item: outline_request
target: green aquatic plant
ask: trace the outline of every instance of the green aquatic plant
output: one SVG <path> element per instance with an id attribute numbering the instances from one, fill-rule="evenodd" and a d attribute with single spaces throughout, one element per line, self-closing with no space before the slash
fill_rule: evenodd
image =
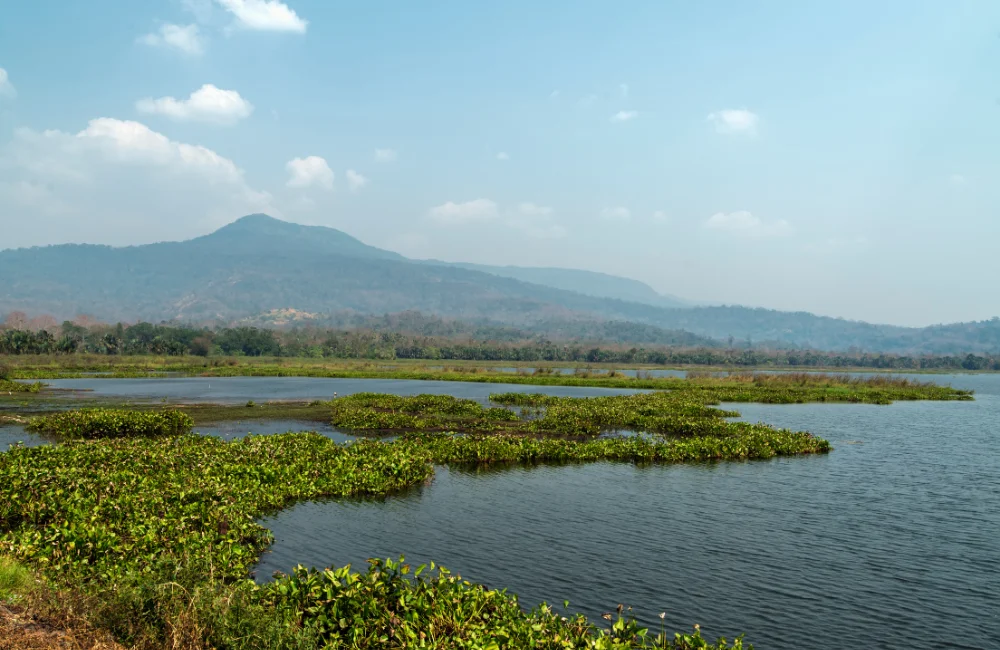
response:
<path id="1" fill-rule="evenodd" d="M 177 410 L 145 411 L 118 409 L 95 408 L 60 412 L 33 418 L 27 427 L 29 431 L 48 434 L 70 439 L 81 439 L 160 436 L 183 434 L 190 432 L 194 420 L 187 414 Z"/>
<path id="2" fill-rule="evenodd" d="M 737 458 L 765 458 L 780 454 L 826 451 L 828 444 L 811 436 L 776 430 L 748 429 L 743 436 L 652 441 L 635 438 L 585 441 L 545 440 L 521 436 L 458 436 L 440 433 L 413 434 L 393 443 L 364 441 L 342 446 L 314 433 L 253 436 L 230 442 L 199 436 L 125 437 L 29 449 L 17 448 L 0 455 L 0 552 L 40 571 L 56 588 L 87 594 L 92 620 L 132 644 L 168 637 L 180 616 L 199 616 L 199 632 L 215 646 L 231 646 L 235 629 L 250 624 L 245 617 L 270 625 L 290 625 L 307 637 L 316 631 L 301 615 L 286 621 L 287 607 L 278 607 L 246 578 L 270 539 L 270 533 L 255 522 L 262 516 L 304 499 L 388 494 L 421 484 L 432 476 L 434 464 L 477 464 L 614 460 L 629 462 L 674 462 Z M 524 617 L 508 607 L 507 619 L 480 621 L 494 633 L 526 625 Z M 370 592 L 365 608 L 389 609 L 409 593 L 393 591 L 393 601 Z M 589 640 L 572 647 L 643 647 L 638 641 L 607 646 L 611 638 L 595 632 Z M 244 614 L 199 604 L 204 597 L 212 603 L 244 603 Z M 448 628 L 439 630 L 447 642 Z"/>
<path id="3" fill-rule="evenodd" d="M 608 628 L 598 628 L 582 615 L 560 616 L 544 603 L 525 612 L 515 595 L 467 582 L 444 568 L 432 564 L 413 567 L 402 558 L 397 561 L 372 559 L 366 572 L 352 572 L 349 567 L 319 571 L 300 567 L 264 587 L 263 598 L 287 623 L 309 631 L 319 643 L 329 647 L 364 648 L 511 648 L 587 648 L 594 649 L 659 648 L 676 650 L 744 648 L 741 637 L 730 646 L 723 638 L 713 644 L 702 638 L 699 629 L 693 635 L 650 635 L 620 606 L 618 617 Z"/>
<path id="4" fill-rule="evenodd" d="M 39 382 L 28 383 L 12 380 L 0 377 L 0 394 L 7 393 L 7 394 L 16 393 L 38 393 L 45 385 Z"/>

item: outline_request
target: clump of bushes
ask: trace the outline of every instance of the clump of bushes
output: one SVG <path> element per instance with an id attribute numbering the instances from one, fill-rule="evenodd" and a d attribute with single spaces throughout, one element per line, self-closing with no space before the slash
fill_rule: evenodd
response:
<path id="1" fill-rule="evenodd" d="M 132 411 L 120 409 L 104 409 L 99 408 L 68 411 L 34 418 L 28 426 L 28 430 L 73 439 L 122 438 L 140 438 L 183 434 L 191 431 L 193 420 L 189 415 L 177 410 L 149 411 Z"/>
<path id="2" fill-rule="evenodd" d="M 35 393 L 39 392 L 43 385 L 37 382 L 29 384 L 13 381 L 11 378 L 12 371 L 10 367 L 4 363 L 0 363 L 0 393 L 4 392 L 11 393 L 22 393 L 26 392 Z"/>

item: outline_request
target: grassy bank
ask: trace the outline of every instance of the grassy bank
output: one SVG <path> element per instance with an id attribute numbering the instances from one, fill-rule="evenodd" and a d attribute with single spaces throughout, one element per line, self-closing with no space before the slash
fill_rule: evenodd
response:
<path id="1" fill-rule="evenodd" d="M 740 366 L 672 365 L 552 362 L 480 361 L 400 359 L 386 360 L 361 360 L 322 358 L 262 357 L 225 357 L 75 354 L 71 355 L 0 355 L 0 364 L 6 367 L 11 378 L 29 379 L 79 378 L 98 374 L 109 377 L 145 377 L 175 374 L 190 376 L 372 376 L 367 373 L 464 374 L 491 374 L 505 371 L 506 375 L 529 374 L 549 374 L 558 369 L 571 369 L 577 378 L 616 372 L 625 367 L 646 374 L 654 370 L 672 370 L 698 372 L 748 372 L 754 369 Z M 895 372 L 883 369 L 840 367 L 810 367 L 800 369 L 811 372 L 859 372 L 890 375 Z M 965 372 L 971 371 L 899 370 L 908 374 L 925 374 Z M 770 373 L 796 372 L 796 367 L 774 368 L 764 366 Z"/>

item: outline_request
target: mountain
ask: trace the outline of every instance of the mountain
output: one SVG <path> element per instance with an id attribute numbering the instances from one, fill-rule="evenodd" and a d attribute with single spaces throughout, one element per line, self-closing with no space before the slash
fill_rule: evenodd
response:
<path id="1" fill-rule="evenodd" d="M 651 286 L 639 281 L 603 273 L 583 270 L 541 267 L 493 266 L 468 263 L 452 263 L 453 266 L 579 293 L 595 297 L 609 298 L 671 308 L 682 308 L 691 306 L 691 304 L 673 296 L 659 294 Z"/>
<path id="2" fill-rule="evenodd" d="M 406 259 L 402 255 L 367 245 L 341 231 L 327 227 L 299 225 L 275 219 L 265 214 L 251 214 L 221 228 L 213 233 L 184 242 L 185 248 L 206 251 L 223 251 L 227 254 L 257 254 L 261 252 L 284 252 L 297 255 L 305 253 L 309 254 L 336 255 L 367 259 L 397 260 L 402 261 Z"/>
<path id="3" fill-rule="evenodd" d="M 1000 351 L 1000 320 L 917 329 L 877 325 L 797 313 L 739 307 L 670 308 L 616 296 L 649 297 L 642 284 L 614 277 L 594 291 L 616 297 L 596 296 L 577 291 L 589 276 L 587 272 L 552 273 L 550 269 L 515 270 L 421 262 L 367 245 L 337 230 L 292 224 L 261 215 L 249 215 L 207 236 L 185 241 L 116 248 L 97 245 L 64 245 L 0 251 L 0 314 L 16 310 L 67 318 L 83 313 L 105 320 L 173 320 L 227 323 L 264 314 L 333 314 L 341 312 L 372 315 L 411 311 L 454 319 L 481 321 L 533 331 L 587 332 L 587 338 L 604 337 L 615 341 L 697 343 L 707 338 L 842 351 L 852 347 L 870 351 L 955 353 Z"/>

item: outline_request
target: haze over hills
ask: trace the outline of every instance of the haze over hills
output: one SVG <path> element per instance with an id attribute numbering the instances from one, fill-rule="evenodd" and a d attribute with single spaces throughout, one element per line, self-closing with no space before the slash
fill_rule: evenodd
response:
<path id="1" fill-rule="evenodd" d="M 1000 349 L 1000 320 L 919 329 L 877 325 L 812 315 L 741 307 L 677 307 L 641 282 L 584 271 L 434 263 L 413 260 L 366 244 L 336 229 L 291 224 L 260 214 L 247 216 L 213 233 L 193 240 L 118 248 L 96 245 L 64 245 L 0 251 L 0 314 L 15 310 L 67 318 L 83 312 L 105 320 L 175 320 L 226 323 L 289 308 L 321 318 L 344 312 L 379 315 L 407 311 L 521 327 L 540 334 L 584 332 L 623 341 L 696 345 L 704 338 L 837 350 L 855 347 L 871 351 L 912 352 L 990 352 Z M 608 321 L 618 322 L 613 331 L 606 329 Z"/>
<path id="2" fill-rule="evenodd" d="M 591 271 L 545 267 L 494 266 L 469 263 L 454 263 L 453 266 L 479 271 L 532 283 L 594 296 L 637 302 L 657 306 L 672 308 L 690 307 L 692 304 L 677 297 L 659 294 L 650 286 L 637 280 Z"/>

